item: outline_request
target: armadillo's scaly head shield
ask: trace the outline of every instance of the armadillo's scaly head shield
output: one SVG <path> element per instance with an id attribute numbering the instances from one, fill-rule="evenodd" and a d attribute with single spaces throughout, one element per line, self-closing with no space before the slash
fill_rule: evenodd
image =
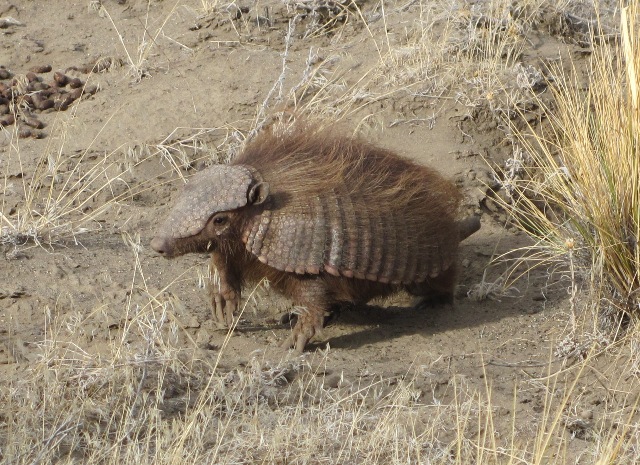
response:
<path id="1" fill-rule="evenodd" d="M 219 247 L 221 242 L 238 236 L 238 221 L 243 217 L 242 213 L 248 208 L 262 204 L 268 196 L 269 186 L 262 179 L 259 173 L 249 165 L 214 165 L 193 176 L 185 186 L 181 195 L 151 243 L 153 249 L 168 258 L 192 252 L 205 252 Z"/>

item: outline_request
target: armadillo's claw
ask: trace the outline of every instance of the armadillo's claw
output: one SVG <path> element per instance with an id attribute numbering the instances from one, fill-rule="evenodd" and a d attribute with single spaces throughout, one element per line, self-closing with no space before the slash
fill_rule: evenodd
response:
<path id="1" fill-rule="evenodd" d="M 297 354 L 301 354 L 311 338 L 322 333 L 324 316 L 324 311 L 313 311 L 309 309 L 304 309 L 306 310 L 297 315 L 297 322 L 289 336 L 283 342 L 280 347 L 284 349 L 289 349 L 293 348 Z"/>
<path id="2" fill-rule="evenodd" d="M 213 318 L 215 322 L 228 328 L 232 327 L 234 319 L 234 316 L 239 308 L 239 302 L 240 300 L 238 294 L 234 291 L 231 290 L 224 293 L 211 293 L 212 312 Z"/>

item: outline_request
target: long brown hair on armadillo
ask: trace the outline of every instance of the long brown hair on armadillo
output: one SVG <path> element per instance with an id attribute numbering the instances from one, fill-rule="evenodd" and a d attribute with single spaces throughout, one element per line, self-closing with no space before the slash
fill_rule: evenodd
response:
<path id="1" fill-rule="evenodd" d="M 243 235 L 247 250 L 272 267 L 289 272 L 317 274 L 323 270 L 331 274 L 383 282 L 400 283 L 421 282 L 449 268 L 455 259 L 459 240 L 455 219 L 461 197 L 455 186 L 432 169 L 412 162 L 357 138 L 340 135 L 336 128 L 319 129 L 304 123 L 298 123 L 281 134 L 271 128 L 259 134 L 231 164 L 249 165 L 257 170 L 270 187 L 270 195 L 262 213 L 247 222 Z"/>

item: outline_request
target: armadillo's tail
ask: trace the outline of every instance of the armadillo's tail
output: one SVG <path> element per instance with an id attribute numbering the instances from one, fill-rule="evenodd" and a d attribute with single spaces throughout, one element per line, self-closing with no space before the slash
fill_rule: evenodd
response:
<path id="1" fill-rule="evenodd" d="M 465 239 L 480 229 L 480 217 L 474 215 L 465 218 L 457 222 L 458 226 L 460 242 Z"/>

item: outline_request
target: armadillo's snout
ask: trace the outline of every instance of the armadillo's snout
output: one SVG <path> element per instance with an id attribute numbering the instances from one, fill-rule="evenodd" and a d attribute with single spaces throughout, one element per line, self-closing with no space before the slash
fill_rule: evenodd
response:
<path id="1" fill-rule="evenodd" d="M 170 241 L 165 238 L 159 236 L 155 236 L 152 240 L 150 245 L 153 250 L 162 255 L 166 258 L 170 258 L 172 255 L 173 249 L 171 245 Z"/>

